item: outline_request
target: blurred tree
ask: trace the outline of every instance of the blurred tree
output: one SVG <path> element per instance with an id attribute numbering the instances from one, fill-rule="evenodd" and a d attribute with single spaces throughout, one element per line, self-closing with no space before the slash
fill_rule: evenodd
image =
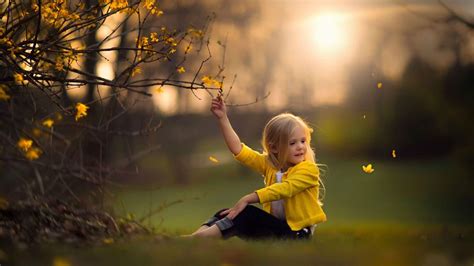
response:
<path id="1" fill-rule="evenodd" d="M 437 41 L 433 46 L 436 51 L 442 51 L 446 54 L 452 54 L 454 58 L 453 63 L 442 61 L 448 68 L 441 69 L 432 61 L 432 57 L 423 57 L 420 52 L 420 48 L 415 46 L 414 42 L 420 32 L 427 27 L 415 27 L 410 30 L 401 32 L 390 32 L 390 35 L 399 34 L 404 40 L 404 44 L 411 52 L 412 56 L 400 78 L 396 80 L 386 77 L 380 72 L 375 62 L 384 48 L 385 42 L 381 41 L 373 60 L 365 65 L 360 65 L 352 72 L 347 104 L 351 111 L 356 111 L 359 116 L 368 117 L 357 128 L 366 130 L 365 137 L 370 138 L 371 142 L 361 141 L 367 144 L 352 151 L 380 156 L 388 156 L 387 150 L 395 148 L 408 157 L 443 156 L 455 152 L 467 167 L 471 167 L 472 163 L 473 144 L 471 138 L 473 131 L 472 123 L 468 123 L 473 112 L 472 106 L 473 98 L 472 87 L 474 74 L 472 63 L 465 63 L 462 53 L 472 36 L 473 23 L 463 17 L 443 2 L 439 1 L 440 7 L 447 12 L 440 17 L 434 17 L 409 9 L 408 10 L 424 21 L 428 21 Z M 348 120 L 354 116 L 349 115 L 346 123 L 340 123 L 340 125 L 352 125 Z M 381 38 L 383 41 L 389 33 L 384 32 Z M 347 139 L 347 145 L 352 142 Z M 339 130 L 345 130 L 340 126 Z M 346 146 L 340 143 L 341 147 Z"/>

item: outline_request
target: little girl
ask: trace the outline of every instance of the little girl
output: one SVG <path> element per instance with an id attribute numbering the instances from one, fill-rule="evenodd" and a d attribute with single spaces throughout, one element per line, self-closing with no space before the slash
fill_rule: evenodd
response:
<path id="1" fill-rule="evenodd" d="M 238 161 L 263 175 L 265 187 L 242 197 L 232 208 L 220 210 L 190 236 L 201 237 L 217 237 L 228 238 L 232 236 L 248 239 L 276 238 L 281 239 L 305 239 L 310 238 L 316 225 L 326 220 L 326 216 L 322 209 L 319 199 L 319 170 L 315 162 L 314 153 L 310 146 L 311 134 L 312 130 L 300 117 L 285 113 L 273 117 L 266 125 L 263 132 L 262 146 L 264 150 L 263 154 L 256 152 L 241 142 L 228 119 L 226 107 L 220 96 L 212 100 L 211 111 L 217 118 L 226 143 L 229 149 Z M 257 203 L 263 204 L 263 210 L 251 205 Z"/>

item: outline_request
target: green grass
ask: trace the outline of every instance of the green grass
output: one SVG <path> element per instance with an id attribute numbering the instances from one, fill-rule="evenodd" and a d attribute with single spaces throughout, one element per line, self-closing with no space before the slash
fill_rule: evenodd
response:
<path id="1" fill-rule="evenodd" d="M 427 224 L 470 224 L 474 219 L 467 203 L 473 200 L 467 187 L 458 185 L 466 180 L 458 168 L 448 160 L 414 161 L 408 162 L 397 160 L 374 162 L 375 172 L 371 174 L 364 173 L 361 169 L 361 165 L 370 162 L 361 160 L 345 160 L 329 158 L 323 160 L 328 167 L 323 178 L 326 188 L 326 195 L 323 206 L 328 216 L 328 221 L 320 226 L 321 228 L 339 225 L 392 224 L 422 225 Z M 139 217 L 147 214 L 161 205 L 176 201 L 183 201 L 165 209 L 152 217 L 148 222 L 167 232 L 185 233 L 190 232 L 219 209 L 231 206 L 243 195 L 263 186 L 262 178 L 257 174 L 246 170 L 236 162 L 232 161 L 227 163 L 196 169 L 194 177 L 187 186 L 173 185 L 155 189 L 147 188 L 138 188 L 116 191 L 115 209 L 123 215 L 132 213 Z"/>
<path id="2" fill-rule="evenodd" d="M 243 241 L 238 239 L 224 240 L 175 239 L 158 240 L 151 237 L 117 240 L 115 244 L 80 248 L 64 245 L 44 245 L 35 249 L 25 250 L 14 250 L 6 249 L 4 253 L 8 256 L 9 265 L 54 265 L 53 260 L 62 260 L 68 262 L 72 265 L 472 265 L 474 258 L 472 251 L 473 231 L 468 231 L 460 228 L 450 231 L 435 227 L 412 229 L 414 228 L 373 227 L 356 230 L 349 228 L 338 227 L 320 232 L 313 240 L 301 242 L 297 241 Z"/>
<path id="3" fill-rule="evenodd" d="M 115 239 L 113 244 L 77 248 L 71 245 L 44 245 L 27 249 L 17 249 L 8 244 L 0 243 L 0 265 L 53 265 L 54 260 L 61 259 L 74 265 L 325 265 L 473 265 L 474 230 L 471 204 L 472 200 L 472 181 L 447 159 L 423 161 L 407 161 L 395 160 L 381 161 L 347 160 L 327 157 L 320 160 L 329 166 L 324 179 L 327 189 L 324 208 L 328 216 L 328 221 L 320 225 L 311 241 L 304 242 L 270 241 L 245 241 L 235 238 L 230 240 L 162 239 L 158 240 L 151 236 L 136 238 Z M 231 206 L 243 195 L 262 186 L 262 179 L 256 174 L 246 170 L 233 161 L 225 163 L 208 164 L 194 170 L 192 178 L 186 186 L 172 185 L 136 186 L 132 188 L 114 189 L 113 203 L 116 214 L 125 215 L 132 213 L 137 217 L 147 215 L 150 211 L 175 201 L 181 201 L 164 209 L 151 217 L 147 222 L 162 232 L 172 236 L 191 232 L 218 209 Z M 376 171 L 372 174 L 362 173 L 361 164 L 373 163 Z M 225 158 L 218 156 L 224 162 Z"/>

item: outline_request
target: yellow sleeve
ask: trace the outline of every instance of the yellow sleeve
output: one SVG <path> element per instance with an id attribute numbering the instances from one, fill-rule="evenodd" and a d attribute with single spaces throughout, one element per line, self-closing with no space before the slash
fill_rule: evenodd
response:
<path id="1" fill-rule="evenodd" d="M 242 142 L 242 148 L 239 154 L 235 155 L 234 158 L 246 166 L 254 170 L 263 175 L 265 175 L 265 172 L 268 166 L 267 157 L 266 155 L 259 153 L 256 151 L 250 148 Z"/>
<path id="2" fill-rule="evenodd" d="M 319 186 L 319 170 L 315 163 L 309 162 L 303 162 L 293 168 L 293 171 L 289 173 L 287 178 L 280 183 L 275 183 L 271 185 L 256 191 L 257 194 L 261 203 L 269 202 L 277 200 L 284 198 L 290 198 L 302 191 L 315 186 Z"/>

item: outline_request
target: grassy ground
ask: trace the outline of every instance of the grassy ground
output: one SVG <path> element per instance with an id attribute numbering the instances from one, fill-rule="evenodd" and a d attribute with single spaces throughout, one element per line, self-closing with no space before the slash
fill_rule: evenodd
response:
<path id="1" fill-rule="evenodd" d="M 376 171 L 370 175 L 362 172 L 361 165 L 368 163 L 360 160 L 337 160 L 328 158 L 323 160 L 327 165 L 323 178 L 326 188 L 326 194 L 323 206 L 328 216 L 328 221 L 319 228 L 335 226 L 354 226 L 372 224 L 386 224 L 422 226 L 428 224 L 440 225 L 463 224 L 471 224 L 474 219 L 469 202 L 472 201 L 468 178 L 448 160 L 413 161 L 406 162 L 394 160 L 373 163 Z M 139 217 L 145 216 L 158 207 L 178 201 L 175 205 L 166 208 L 149 219 L 150 224 L 172 233 L 188 233 L 219 209 L 231 206 L 243 195 L 263 186 L 262 180 L 259 175 L 244 169 L 234 161 L 228 163 L 196 169 L 194 179 L 186 186 L 151 187 L 122 190 L 116 190 L 116 210 L 121 214 L 132 213 Z"/>
<path id="2" fill-rule="evenodd" d="M 10 257 L 7 265 L 168 265 L 467 265 L 472 265 L 474 258 L 472 251 L 473 232 L 458 228 L 452 231 L 445 231 L 435 227 L 429 228 L 383 228 L 379 227 L 354 230 L 353 228 L 341 228 L 330 230 L 323 230 L 312 240 L 308 242 L 265 241 L 247 242 L 237 239 L 232 239 L 228 241 L 218 240 L 187 240 L 179 239 L 159 240 L 148 238 L 116 241 L 116 243 L 97 247 L 84 247 L 79 249 L 71 246 L 45 245 L 32 250 L 19 250 L 3 252 Z"/>
<path id="3" fill-rule="evenodd" d="M 15 249 L 7 245 L 0 245 L 0 265 L 7 265 L 229 265 L 467 265 L 472 266 L 474 262 L 474 232 L 470 193 L 469 180 L 449 160 L 438 160 L 407 162 L 393 160 L 374 163 L 375 172 L 369 175 L 361 172 L 362 161 L 321 158 L 329 167 L 324 178 L 327 190 L 324 207 L 329 220 L 318 227 L 314 238 L 307 242 L 264 241 L 248 242 L 237 239 L 227 241 L 211 240 L 156 239 L 152 237 L 136 239 L 116 239 L 113 243 L 100 246 L 79 248 L 66 245 L 44 245 L 27 250 Z M 261 178 L 257 175 L 242 169 L 237 163 L 220 158 L 221 163 L 196 169 L 190 183 L 185 186 L 153 186 L 116 189 L 113 204 L 118 215 L 132 214 L 136 217 L 149 215 L 151 211 L 168 206 L 148 219 L 147 223 L 172 236 L 191 232 L 218 209 L 230 206 L 242 195 L 263 186 Z"/>

